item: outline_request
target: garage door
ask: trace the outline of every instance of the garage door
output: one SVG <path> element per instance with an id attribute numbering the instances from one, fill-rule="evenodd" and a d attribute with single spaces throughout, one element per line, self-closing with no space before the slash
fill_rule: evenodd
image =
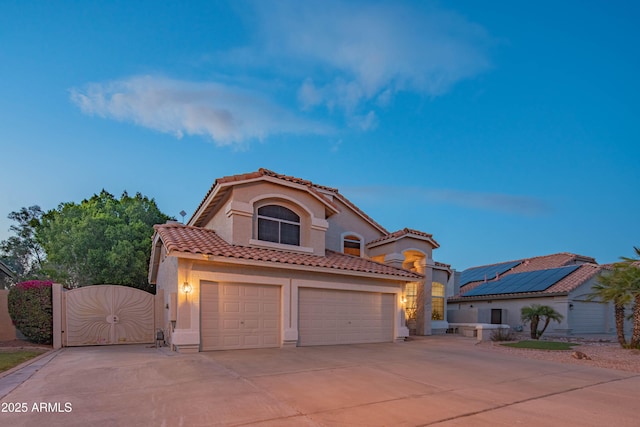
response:
<path id="1" fill-rule="evenodd" d="M 570 312 L 570 325 L 573 334 L 606 333 L 608 327 L 614 324 L 607 319 L 607 305 L 596 302 L 573 301 L 573 307 Z"/>
<path id="2" fill-rule="evenodd" d="M 395 299 L 393 294 L 331 290 L 311 288 L 299 288 L 299 346 L 386 342 L 393 341 L 393 324 Z"/>
<path id="3" fill-rule="evenodd" d="M 259 285 L 224 283 L 205 283 L 201 284 L 201 347 L 202 351 L 213 350 L 240 349 L 274 347 L 280 347 L 280 287 Z"/>

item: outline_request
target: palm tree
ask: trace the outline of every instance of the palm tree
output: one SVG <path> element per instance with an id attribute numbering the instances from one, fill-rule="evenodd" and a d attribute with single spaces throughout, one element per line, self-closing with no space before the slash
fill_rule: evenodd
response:
<path id="1" fill-rule="evenodd" d="M 595 299 L 599 299 L 604 302 L 612 302 L 614 306 L 614 313 L 617 337 L 618 341 L 622 347 L 626 347 L 627 343 L 624 331 L 625 311 L 625 306 L 633 300 L 632 296 L 628 289 L 627 282 L 624 278 L 624 270 L 614 267 L 611 272 L 606 272 L 598 277 L 598 283 L 592 287 L 592 292 L 586 299 L 592 301 Z"/>
<path id="2" fill-rule="evenodd" d="M 640 348 L 640 247 L 634 247 L 634 250 L 638 258 L 622 257 L 622 262 L 615 265 L 622 271 L 623 279 L 629 292 L 633 298 L 634 303 L 633 308 L 633 331 L 629 347 L 634 348 Z"/>
<path id="3" fill-rule="evenodd" d="M 539 339 L 543 334 L 547 328 L 551 320 L 553 320 L 559 323 L 563 320 L 563 315 L 556 311 L 551 307 L 538 304 L 534 304 L 521 308 L 521 318 L 524 323 L 530 323 L 531 331 L 531 339 Z M 538 326 L 541 320 L 544 321 L 544 326 L 542 330 L 538 330 Z"/>

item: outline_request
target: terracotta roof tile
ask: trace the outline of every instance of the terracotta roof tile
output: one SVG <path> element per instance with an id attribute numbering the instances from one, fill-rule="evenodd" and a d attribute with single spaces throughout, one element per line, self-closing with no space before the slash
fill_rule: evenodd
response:
<path id="1" fill-rule="evenodd" d="M 363 258 L 348 255 L 327 250 L 325 256 L 295 253 L 271 249 L 234 245 L 228 243 L 212 230 L 197 227 L 187 226 L 177 223 L 171 223 L 153 226 L 155 230 L 169 252 L 173 251 L 240 259 L 324 268 L 375 274 L 395 276 L 410 280 L 421 279 L 422 275 L 406 270 L 379 263 Z"/>
<path id="2" fill-rule="evenodd" d="M 427 238 L 431 240 L 438 246 L 439 246 L 433 238 L 432 234 L 409 228 L 405 228 L 385 235 L 371 241 L 366 244 L 369 245 L 385 241 L 387 240 L 391 240 L 399 238 L 405 235 L 413 234 L 414 235 Z"/>
<path id="3" fill-rule="evenodd" d="M 307 180 L 274 172 L 261 167 L 258 171 L 223 177 L 216 179 L 194 212 L 194 216 L 199 212 L 209 197 L 210 194 L 215 190 L 218 185 L 237 182 L 248 181 L 265 177 L 272 177 L 297 184 L 306 186 L 311 193 L 318 197 L 322 198 L 325 202 L 331 206 L 337 211 L 339 210 L 336 204 L 328 198 L 321 194 L 318 190 L 322 190 L 330 192 L 345 204 L 358 213 L 383 233 L 388 231 L 356 206 L 335 188 L 319 185 Z"/>

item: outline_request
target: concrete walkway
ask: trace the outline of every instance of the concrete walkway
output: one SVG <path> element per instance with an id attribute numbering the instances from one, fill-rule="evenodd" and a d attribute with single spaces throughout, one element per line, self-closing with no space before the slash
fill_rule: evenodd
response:
<path id="1" fill-rule="evenodd" d="M 532 425 L 539 426 L 638 426 L 637 406 L 640 375 L 632 373 L 576 365 L 517 358 L 509 354 L 491 352 L 476 346 L 473 339 L 446 336 L 425 338 L 405 343 L 233 351 L 181 355 L 144 346 L 65 348 L 23 383 L 2 399 L 2 409 L 8 410 L 20 403 L 27 411 L 20 413 L 0 412 L 0 425 L 23 426 L 47 425 L 156 426 L 256 425 L 263 426 L 415 426 L 419 425 L 460 426 Z"/>

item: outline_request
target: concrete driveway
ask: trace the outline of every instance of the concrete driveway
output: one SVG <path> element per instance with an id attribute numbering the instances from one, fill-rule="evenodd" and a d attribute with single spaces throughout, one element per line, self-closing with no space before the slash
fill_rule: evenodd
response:
<path id="1" fill-rule="evenodd" d="M 232 351 L 182 355 L 144 346 L 87 347 L 63 349 L 36 373 L 1 400 L 0 426 L 87 426 L 199 426 L 222 425 L 296 426 L 314 425 L 333 426 L 411 426 L 420 425 L 459 426 L 533 425 L 540 426 L 639 426 L 637 411 L 640 374 L 519 358 L 476 347 L 474 339 L 446 336 L 420 339 L 406 343 Z M 14 413 L 17 404 L 27 412 Z"/>

